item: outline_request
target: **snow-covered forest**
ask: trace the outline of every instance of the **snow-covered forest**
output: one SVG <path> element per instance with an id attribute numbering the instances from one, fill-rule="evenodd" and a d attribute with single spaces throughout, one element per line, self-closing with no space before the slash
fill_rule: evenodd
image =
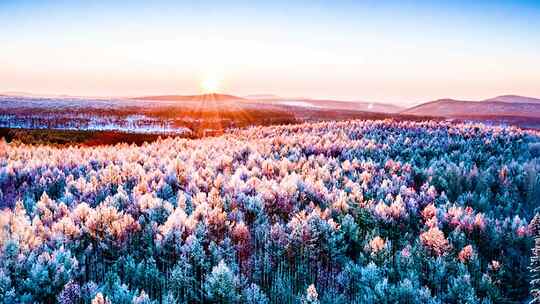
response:
<path id="1" fill-rule="evenodd" d="M 529 300 L 529 265 L 534 231 L 529 224 L 540 204 L 540 133 L 476 124 L 454 124 L 442 122 L 395 122 L 390 120 L 330 122 L 233 130 L 223 136 L 196 140 L 169 138 L 140 146 L 121 144 L 113 146 L 73 147 L 33 146 L 0 141 L 0 251 L 0 298 L 3 303 L 415 303 L 514 303 Z"/>

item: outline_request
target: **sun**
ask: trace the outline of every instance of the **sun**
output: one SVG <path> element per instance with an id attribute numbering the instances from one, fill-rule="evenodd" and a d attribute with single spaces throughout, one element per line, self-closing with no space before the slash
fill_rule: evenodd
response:
<path id="1" fill-rule="evenodd" d="M 203 93 L 209 94 L 210 93 L 215 93 L 219 90 L 220 86 L 219 80 L 215 77 L 208 77 L 204 79 L 203 80 L 200 85 L 201 89 L 202 89 Z"/>

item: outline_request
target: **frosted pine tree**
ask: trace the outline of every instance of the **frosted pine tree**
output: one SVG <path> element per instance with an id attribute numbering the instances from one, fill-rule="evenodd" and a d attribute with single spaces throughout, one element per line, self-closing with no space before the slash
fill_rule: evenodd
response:
<path id="1" fill-rule="evenodd" d="M 106 297 L 104 297 L 102 293 L 97 293 L 97 294 L 92 301 L 91 304 L 111 304 L 111 301 Z"/>
<path id="2" fill-rule="evenodd" d="M 531 222 L 530 227 L 535 236 L 535 244 L 532 250 L 532 255 L 530 265 L 531 278 L 530 285 L 530 292 L 532 297 L 531 304 L 535 304 L 540 303 L 540 237 L 539 233 L 540 229 L 540 215 L 536 213 L 536 215 Z"/>
<path id="3" fill-rule="evenodd" d="M 75 282 L 71 281 L 65 285 L 63 290 L 59 295 L 57 299 L 58 303 L 65 304 L 76 304 L 80 302 L 80 293 L 81 295 L 80 286 Z"/>
<path id="4" fill-rule="evenodd" d="M 303 297 L 301 303 L 304 304 L 319 304 L 320 302 L 318 298 L 318 293 L 314 285 L 312 284 L 307 288 L 305 297 Z"/>
<path id="5" fill-rule="evenodd" d="M 227 265 L 224 261 L 220 261 L 219 264 L 212 269 L 212 273 L 207 277 L 205 284 L 205 288 L 206 294 L 209 300 L 219 303 L 234 303 L 238 300 L 237 285 L 237 278 L 231 269 Z"/>
<path id="6" fill-rule="evenodd" d="M 132 303 L 135 304 L 153 304 L 154 302 L 150 300 L 149 296 L 146 294 L 144 290 L 142 290 L 139 294 L 138 296 L 134 297 Z"/>
<path id="7" fill-rule="evenodd" d="M 253 283 L 243 291 L 243 301 L 248 304 L 268 304 L 269 302 L 268 298 L 262 290 L 255 284 Z"/>
<path id="8" fill-rule="evenodd" d="M 531 276 L 530 287 L 530 291 L 532 298 L 531 303 L 540 303 L 540 237 L 536 236 L 535 241 L 535 245 L 532 251 L 531 263 L 530 268 Z"/>
<path id="9" fill-rule="evenodd" d="M 163 299 L 163 304 L 176 304 L 177 302 L 172 293 L 170 292 L 168 292 Z"/>

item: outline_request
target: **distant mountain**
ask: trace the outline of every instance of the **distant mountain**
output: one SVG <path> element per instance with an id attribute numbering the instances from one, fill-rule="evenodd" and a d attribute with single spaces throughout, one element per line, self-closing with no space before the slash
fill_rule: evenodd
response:
<path id="1" fill-rule="evenodd" d="M 237 101 L 246 100 L 244 98 L 232 95 L 213 93 L 208 94 L 192 95 L 168 95 L 148 96 L 136 97 L 131 99 L 142 100 L 150 100 L 173 101 Z"/>
<path id="2" fill-rule="evenodd" d="M 472 101 L 448 99 L 443 99 L 427 102 L 413 107 L 401 112 L 401 114 L 406 114 L 428 116 L 439 116 L 452 118 L 471 117 L 527 117 L 540 119 L 540 100 L 532 98 L 518 96 L 506 95 L 480 101 Z"/>
<path id="3" fill-rule="evenodd" d="M 515 95 L 501 95 L 503 96 L 499 96 L 485 100 L 483 101 L 496 101 L 514 103 L 536 103 L 540 104 L 540 99 Z"/>

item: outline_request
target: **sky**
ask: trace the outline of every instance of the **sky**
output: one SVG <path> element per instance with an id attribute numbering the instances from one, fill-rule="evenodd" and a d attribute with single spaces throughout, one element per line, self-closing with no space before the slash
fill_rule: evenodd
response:
<path id="1" fill-rule="evenodd" d="M 477 100 L 504 94 L 516 94 L 540 98 L 540 1 L 335 1 L 125 1 L 0 1 L 0 92 L 26 92 L 40 94 L 62 94 L 82 96 L 134 96 L 162 94 L 198 94 L 209 90 L 237 95 L 268 94 L 290 97 L 303 97 L 384 102 L 406 105 L 441 98 L 449 98 Z"/>

